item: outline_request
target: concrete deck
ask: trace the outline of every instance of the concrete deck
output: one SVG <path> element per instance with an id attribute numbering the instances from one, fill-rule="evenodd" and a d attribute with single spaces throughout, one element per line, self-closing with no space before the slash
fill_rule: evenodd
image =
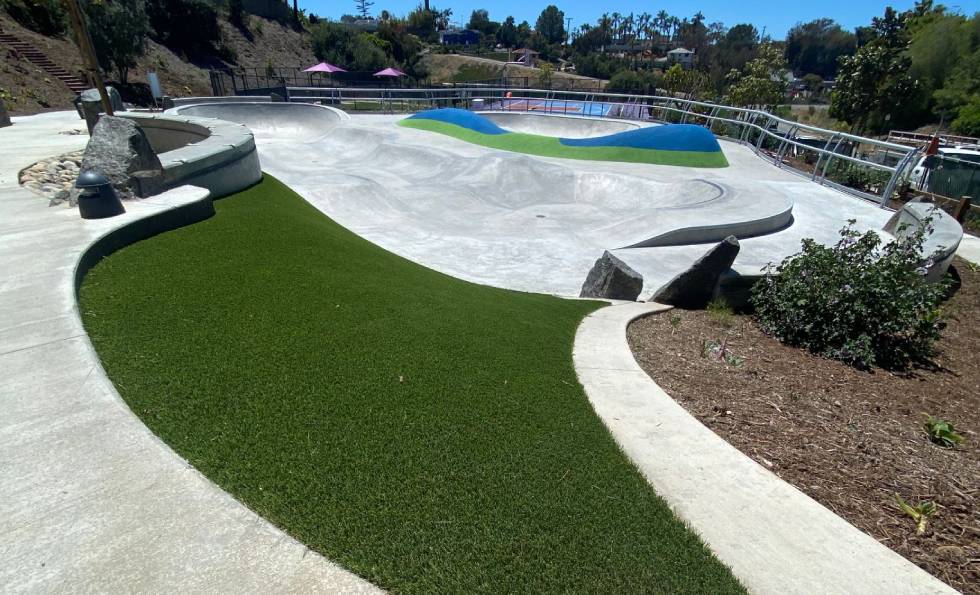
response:
<path id="1" fill-rule="evenodd" d="M 270 592 L 372 592 L 378 589 L 301 545 L 216 487 L 154 436 L 125 405 L 104 373 L 81 324 L 74 295 L 74 268 L 84 250 L 109 231 L 209 199 L 206 191 L 186 186 L 144 201 L 126 203 L 127 214 L 103 221 L 81 221 L 75 208 L 47 207 L 47 200 L 17 185 L 17 172 L 37 160 L 83 147 L 89 137 L 58 134 L 85 126 L 73 112 L 14 119 L 13 127 L 0 129 L 0 264 L 0 459 L 0 593 L 97 592 L 200 592 L 217 593 Z"/>
<path id="2" fill-rule="evenodd" d="M 655 303 L 627 303 L 598 310 L 585 319 L 577 331 L 573 355 L 576 371 L 595 410 L 625 452 L 679 517 L 688 523 L 751 592 L 779 594 L 852 593 L 895 595 L 953 594 L 957 592 L 863 532 L 750 459 L 700 423 L 666 393 L 638 366 L 627 343 L 626 328 L 633 319 L 670 309 Z"/>

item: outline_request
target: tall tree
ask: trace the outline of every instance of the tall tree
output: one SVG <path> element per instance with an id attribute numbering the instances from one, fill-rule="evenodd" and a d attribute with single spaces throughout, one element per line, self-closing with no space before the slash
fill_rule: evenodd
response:
<path id="1" fill-rule="evenodd" d="M 850 123 L 854 131 L 880 132 L 892 125 L 893 114 L 897 114 L 904 102 L 916 94 L 918 83 L 909 74 L 911 60 L 906 54 L 909 38 L 903 17 L 888 6 L 883 17 L 873 19 L 871 30 L 873 37 L 852 56 L 843 56 L 840 61 L 836 87 L 832 95 L 829 112 L 831 116 Z"/>
<path id="2" fill-rule="evenodd" d="M 791 69 L 801 75 L 809 73 L 817 74 L 825 78 L 833 78 L 837 72 L 838 61 L 841 56 L 853 55 L 857 48 L 857 36 L 842 29 L 838 23 L 828 18 L 822 18 L 805 23 L 799 23 L 788 32 L 786 42 L 786 57 Z"/>
<path id="3" fill-rule="evenodd" d="M 746 64 L 745 69 L 741 72 L 734 70 L 730 73 L 730 86 L 728 96 L 731 103 L 738 106 L 757 106 L 770 109 L 782 102 L 785 98 L 787 83 L 784 77 L 788 71 L 786 60 L 782 51 L 771 44 L 764 44 L 759 49 L 757 57 Z"/>
<path id="4" fill-rule="evenodd" d="M 373 1 L 369 0 L 355 0 L 356 8 L 358 15 L 363 19 L 368 19 L 371 15 L 370 10 L 374 3 Z"/>
<path id="5" fill-rule="evenodd" d="M 501 25 L 501 26 L 497 33 L 497 41 L 508 48 L 516 47 L 518 40 L 518 34 L 514 16 L 508 16 Z"/>
<path id="6" fill-rule="evenodd" d="M 558 44 L 564 42 L 566 36 L 564 24 L 564 13 L 558 9 L 555 5 L 548 5 L 541 13 L 536 21 L 535 30 L 548 44 Z"/>
<path id="7" fill-rule="evenodd" d="M 100 66 L 105 70 L 115 70 L 121 83 L 127 83 L 129 69 L 135 67 L 137 60 L 144 52 L 147 38 L 150 32 L 150 24 L 143 0 L 130 0 L 126 2 L 101 2 L 93 0 L 86 0 L 82 6 L 89 23 L 88 27 Z"/>

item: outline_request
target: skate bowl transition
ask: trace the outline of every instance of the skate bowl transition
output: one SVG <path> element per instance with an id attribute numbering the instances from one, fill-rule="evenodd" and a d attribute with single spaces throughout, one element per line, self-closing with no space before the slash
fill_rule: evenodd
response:
<path id="1" fill-rule="evenodd" d="M 218 102 L 184 105 L 169 109 L 165 114 L 205 118 L 211 118 L 229 121 L 245 125 L 259 138 L 264 141 L 286 140 L 291 141 L 301 141 L 312 140 L 327 134 L 341 122 L 350 118 L 345 112 L 331 107 L 305 103 L 264 102 L 246 102 Z"/>

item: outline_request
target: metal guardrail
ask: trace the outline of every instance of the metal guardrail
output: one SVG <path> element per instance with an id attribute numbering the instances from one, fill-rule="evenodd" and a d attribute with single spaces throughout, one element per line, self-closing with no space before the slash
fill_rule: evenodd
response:
<path id="1" fill-rule="evenodd" d="M 763 110 L 735 107 L 689 99 L 592 91 L 587 92 L 537 89 L 472 87 L 397 89 L 334 87 L 287 87 L 287 100 L 321 102 L 356 111 L 363 110 L 386 113 L 409 112 L 442 107 L 510 111 L 538 111 L 670 123 L 687 123 L 705 126 L 718 136 L 749 146 L 760 156 L 780 167 L 816 182 L 874 202 L 886 208 L 896 189 L 916 162 L 921 152 L 918 148 L 821 128 L 781 118 Z"/>

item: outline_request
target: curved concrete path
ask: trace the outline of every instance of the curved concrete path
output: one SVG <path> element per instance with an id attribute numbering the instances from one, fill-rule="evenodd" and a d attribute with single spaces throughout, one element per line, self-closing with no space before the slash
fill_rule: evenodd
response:
<path id="1" fill-rule="evenodd" d="M 695 419 L 656 384 L 637 364 L 627 343 L 626 328 L 633 319 L 670 309 L 656 303 L 628 303 L 599 309 L 584 320 L 576 334 L 573 356 L 576 372 L 593 406 L 622 448 L 679 517 L 701 536 L 720 560 L 754 593 L 778 594 L 853 593 L 892 595 L 952 594 L 957 592 L 850 524 L 749 458 Z"/>
<path id="2" fill-rule="evenodd" d="M 68 136 L 61 132 L 85 127 L 73 112 L 14 119 L 15 125 L 0 131 L 0 395 L 0 593 L 87 592 L 166 592 L 250 593 L 373 592 L 377 588 L 314 553 L 220 490 L 154 436 L 125 405 L 104 373 L 80 322 L 74 295 L 74 271 L 80 255 L 105 233 L 139 220 L 208 199 L 204 190 L 186 186 L 143 201 L 126 203 L 127 214 L 103 221 L 81 221 L 75 208 L 48 207 L 46 200 L 17 185 L 17 171 L 40 159 L 84 147 L 88 135 Z"/>

